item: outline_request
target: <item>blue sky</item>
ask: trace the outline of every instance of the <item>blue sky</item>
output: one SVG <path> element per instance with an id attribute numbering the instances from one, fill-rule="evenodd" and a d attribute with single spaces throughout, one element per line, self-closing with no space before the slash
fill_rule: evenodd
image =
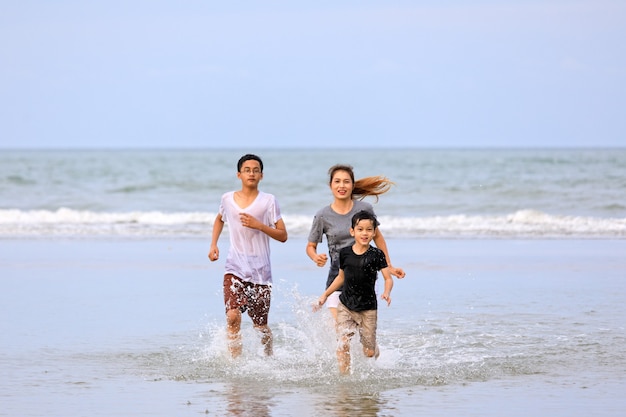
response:
<path id="1" fill-rule="evenodd" d="M 399 1 L 282 1 L 244 2 L 138 0 L 134 1 L 19 1 L 2 1 L 0 15 L 0 148 L 212 147 L 427 147 L 626 146 L 626 2 L 621 0 Z"/>

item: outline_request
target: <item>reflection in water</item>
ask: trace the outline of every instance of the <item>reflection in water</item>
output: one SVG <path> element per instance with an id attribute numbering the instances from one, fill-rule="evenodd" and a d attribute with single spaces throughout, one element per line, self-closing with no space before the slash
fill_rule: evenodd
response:
<path id="1" fill-rule="evenodd" d="M 224 394 L 226 397 L 226 409 L 228 417 L 270 417 L 271 396 L 262 385 L 252 385 L 248 384 L 242 386 L 241 384 L 233 383 L 225 387 Z"/>
<path id="2" fill-rule="evenodd" d="M 316 415 L 326 415 L 336 417 L 348 417 L 357 416 L 362 417 L 379 416 L 382 409 L 386 408 L 385 401 L 380 397 L 379 392 L 365 391 L 352 386 L 344 385 L 339 385 L 334 393 L 329 395 L 325 401 L 321 401 L 317 407 L 321 408 Z"/>
<path id="3" fill-rule="evenodd" d="M 205 414 L 229 417 L 271 417 L 287 415 L 297 415 L 303 417 L 323 416 L 336 417 L 378 417 L 394 415 L 394 411 L 379 389 L 369 385 L 365 386 L 355 381 L 346 381 L 314 391 L 304 387 L 293 387 L 285 391 L 285 387 L 276 387 L 271 389 L 265 384 L 253 378 L 249 381 L 242 380 L 223 384 L 212 384 L 210 389 L 202 394 L 207 405 L 205 409 Z"/>

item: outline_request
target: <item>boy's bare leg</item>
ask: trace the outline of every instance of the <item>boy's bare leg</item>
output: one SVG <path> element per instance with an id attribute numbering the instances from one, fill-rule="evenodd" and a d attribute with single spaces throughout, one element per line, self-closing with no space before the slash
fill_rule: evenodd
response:
<path id="1" fill-rule="evenodd" d="M 375 349 L 367 348 L 368 347 L 363 347 L 363 351 L 365 356 L 369 358 L 375 357 L 373 358 L 377 359 L 378 358 L 380 354 L 378 346 L 376 346 Z"/>
<path id="2" fill-rule="evenodd" d="M 258 326 L 257 328 L 261 333 L 261 342 L 264 347 L 264 351 L 267 356 L 273 356 L 273 338 L 271 330 L 268 325 L 264 326 Z"/>
<path id="3" fill-rule="evenodd" d="M 350 364 L 351 360 L 350 347 L 350 337 L 346 336 L 342 336 L 336 353 L 337 353 L 338 364 L 340 373 L 345 375 L 350 373 Z"/>
<path id="4" fill-rule="evenodd" d="M 328 309 L 330 312 L 333 318 L 333 322 L 336 323 L 337 321 L 337 308 L 333 307 L 329 307 Z"/>
<path id="5" fill-rule="evenodd" d="M 240 332 L 241 320 L 241 311 L 238 309 L 232 309 L 227 311 L 226 315 L 227 327 L 228 348 L 232 358 L 236 358 L 240 356 L 242 352 L 242 344 Z"/>

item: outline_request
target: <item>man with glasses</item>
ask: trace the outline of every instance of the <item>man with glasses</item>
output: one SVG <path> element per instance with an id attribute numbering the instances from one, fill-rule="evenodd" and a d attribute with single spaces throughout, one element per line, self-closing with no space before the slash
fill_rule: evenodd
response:
<path id="1" fill-rule="evenodd" d="M 242 313 L 247 311 L 255 328 L 261 332 L 261 340 L 266 355 L 272 355 L 273 350 L 271 330 L 268 325 L 268 316 L 270 307 L 272 280 L 270 257 L 270 238 L 285 242 L 288 236 L 278 203 L 273 195 L 259 191 L 258 186 L 263 176 L 263 163 L 259 156 L 248 153 L 239 159 L 237 166 L 237 176 L 241 181 L 241 189 L 223 194 L 213 228 L 211 245 L 208 256 L 211 261 L 216 261 L 219 257 L 218 240 L 225 223 L 229 225 L 230 245 L 225 264 L 225 272 L 223 284 L 227 326 L 228 348 L 233 359 L 242 353 L 242 344 L 240 332 Z"/>

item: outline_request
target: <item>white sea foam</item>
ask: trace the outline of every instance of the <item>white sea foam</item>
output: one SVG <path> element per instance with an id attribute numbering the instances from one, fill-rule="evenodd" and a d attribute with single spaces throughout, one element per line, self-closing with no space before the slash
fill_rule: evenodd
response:
<path id="1" fill-rule="evenodd" d="M 215 213 L 209 212 L 166 212 L 156 211 L 100 212 L 62 208 L 56 210 L 24 210 L 10 209 L 0 210 L 0 236 L 7 237 L 86 236 L 189 237 L 210 235 Z M 584 238 L 626 238 L 626 218 L 606 218 L 554 215 L 528 209 L 505 215 L 486 216 L 482 215 L 457 215 L 416 217 L 380 216 L 381 226 L 387 236 L 407 238 L 436 237 L 512 237 L 531 238 L 535 237 Z M 284 214 L 284 219 L 291 237 L 306 237 L 312 221 L 312 216 Z"/>

